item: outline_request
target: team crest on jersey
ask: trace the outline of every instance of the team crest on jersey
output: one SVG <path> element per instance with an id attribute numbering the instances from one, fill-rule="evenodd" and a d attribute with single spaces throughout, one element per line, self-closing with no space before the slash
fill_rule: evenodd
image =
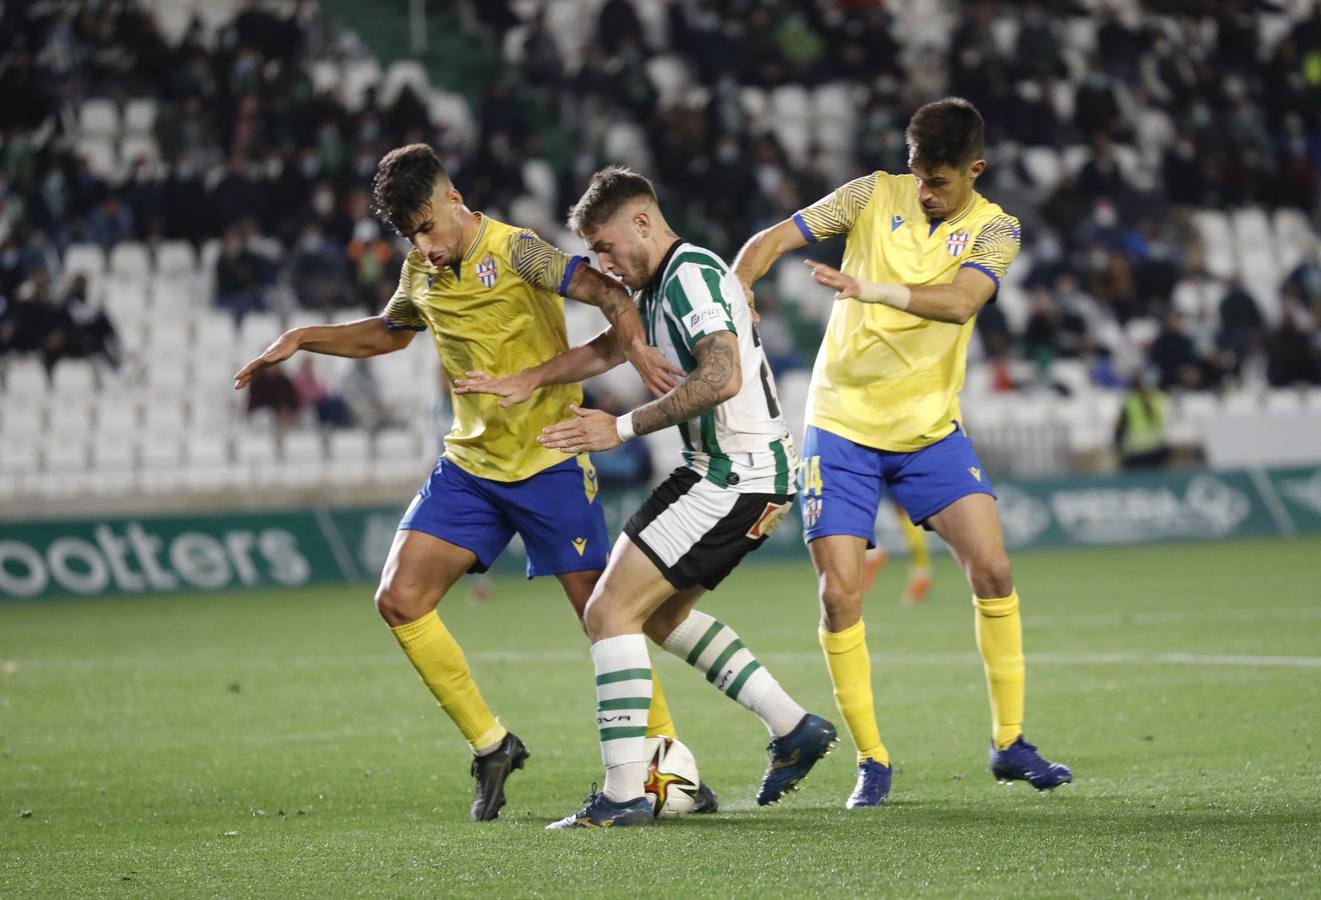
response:
<path id="1" fill-rule="evenodd" d="M 962 253 L 969 241 L 969 235 L 966 229 L 961 229 L 949 235 L 946 239 L 946 246 L 951 256 L 956 257 Z"/>
<path id="2" fill-rule="evenodd" d="M 488 254 L 476 265 L 476 274 L 479 280 L 485 287 L 489 288 L 493 287 L 498 277 L 498 271 L 496 263 L 493 257 Z"/>
<path id="3" fill-rule="evenodd" d="M 823 502 L 822 496 L 806 496 L 803 501 L 803 512 L 804 528 L 809 529 L 814 528 L 820 516 Z"/>

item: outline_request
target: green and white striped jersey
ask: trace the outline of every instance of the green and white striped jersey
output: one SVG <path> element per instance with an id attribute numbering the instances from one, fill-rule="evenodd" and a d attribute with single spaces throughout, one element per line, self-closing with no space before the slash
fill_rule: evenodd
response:
<path id="1" fill-rule="evenodd" d="M 775 385 L 739 281 L 726 263 L 711 251 L 680 240 L 671 247 L 651 282 L 642 290 L 640 300 L 648 341 L 668 360 L 690 374 L 698 365 L 692 349 L 704 337 L 724 330 L 737 337 L 742 378 L 741 389 L 735 396 L 698 417 L 679 425 L 685 464 L 716 485 L 741 493 L 791 494 L 796 490 L 797 452 L 781 412 Z"/>

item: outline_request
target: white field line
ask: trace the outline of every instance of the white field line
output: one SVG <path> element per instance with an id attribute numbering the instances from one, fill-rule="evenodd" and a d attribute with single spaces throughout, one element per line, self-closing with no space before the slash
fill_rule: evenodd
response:
<path id="1" fill-rule="evenodd" d="M 174 668 L 191 669 L 211 668 L 238 671 L 245 669 L 296 669 L 335 668 L 348 673 L 359 667 L 398 667 L 406 663 L 397 653 L 367 656 L 269 657 L 194 657 L 182 658 L 146 657 L 93 660 L 43 657 L 0 660 L 0 665 L 12 663 L 11 677 L 27 670 L 121 670 Z M 1086 653 L 1043 653 L 1027 653 L 1028 665 L 1184 665 L 1218 667 L 1321 668 L 1321 656 L 1281 656 L 1230 654 L 1102 652 Z M 466 653 L 470 660 L 481 663 L 529 664 L 578 664 L 590 669 L 590 657 L 585 646 L 580 651 L 479 651 Z M 871 654 L 872 661 L 879 665 L 973 665 L 982 663 L 977 653 L 912 653 L 879 651 Z M 772 665 L 822 664 L 820 652 L 790 651 L 761 654 L 760 658 Z M 656 657 L 668 658 L 654 650 Z M 0 688 L 5 684 L 0 675 Z"/>

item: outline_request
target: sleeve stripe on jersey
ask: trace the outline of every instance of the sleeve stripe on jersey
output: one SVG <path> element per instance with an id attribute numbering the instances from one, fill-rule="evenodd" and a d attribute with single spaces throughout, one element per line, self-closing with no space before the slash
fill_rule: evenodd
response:
<path id="1" fill-rule="evenodd" d="M 390 320 L 388 313 L 382 313 L 381 318 L 388 330 L 393 331 L 423 331 L 427 330 L 426 324 L 420 325 L 396 324 Z"/>
<path id="2" fill-rule="evenodd" d="M 803 219 L 801 212 L 797 212 L 793 215 L 792 219 L 798 228 L 803 237 L 810 243 L 816 242 L 817 240 Z"/>
<path id="3" fill-rule="evenodd" d="M 979 271 L 983 273 L 994 281 L 997 292 L 1000 287 L 1000 277 L 993 271 L 989 268 L 981 264 L 974 262 L 963 263 L 961 268 L 971 268 Z"/>
<path id="4" fill-rule="evenodd" d="M 558 289 L 558 293 L 562 296 L 567 296 L 567 291 L 573 275 L 577 267 L 586 260 L 586 256 L 578 255 L 572 257 L 566 265 L 565 272 Z"/>

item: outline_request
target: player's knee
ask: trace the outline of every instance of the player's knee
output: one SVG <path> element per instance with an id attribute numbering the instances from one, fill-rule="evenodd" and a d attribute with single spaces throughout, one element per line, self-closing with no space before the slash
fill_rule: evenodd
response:
<path id="1" fill-rule="evenodd" d="M 612 617 L 608 599 L 601 591 L 595 591 L 589 599 L 583 611 L 581 619 L 583 627 L 592 643 L 600 640 L 608 634 Z"/>
<path id="2" fill-rule="evenodd" d="M 973 559 L 969 567 L 969 579 L 977 596 L 985 598 L 994 598 L 1005 597 L 1014 591 L 1010 562 L 1006 553 L 1000 552 Z"/>
<path id="3" fill-rule="evenodd" d="M 390 627 L 396 627 L 415 621 L 434 609 L 434 604 L 428 604 L 426 600 L 420 593 L 400 589 L 390 584 L 383 584 L 378 588 L 375 598 L 375 604 L 378 612 Z"/>
<path id="4" fill-rule="evenodd" d="M 822 577 L 820 587 L 820 597 L 823 623 L 828 631 L 835 632 L 843 631 L 855 624 L 861 618 L 862 591 L 860 582 L 850 579 L 832 577 L 827 575 Z"/>
<path id="5" fill-rule="evenodd" d="M 669 636 L 682 622 L 681 618 L 662 607 L 653 613 L 644 624 L 644 632 L 651 641 L 658 645 L 662 645 Z M 687 614 L 686 609 L 682 615 L 685 619 Z"/>

